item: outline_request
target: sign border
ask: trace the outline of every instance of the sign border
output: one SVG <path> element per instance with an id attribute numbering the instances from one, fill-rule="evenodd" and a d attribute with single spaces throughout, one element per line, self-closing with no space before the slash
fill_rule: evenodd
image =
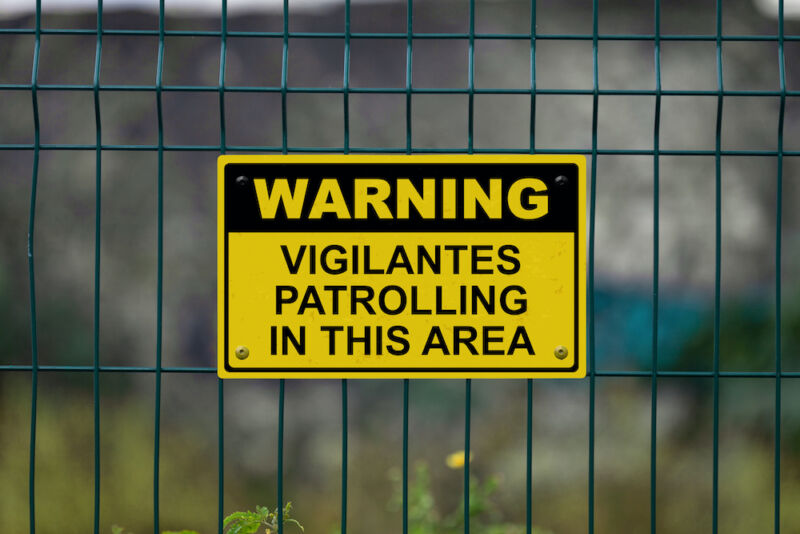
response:
<path id="1" fill-rule="evenodd" d="M 586 217 L 586 157 L 581 155 L 488 154 L 428 155 L 305 155 L 236 155 L 219 155 L 217 162 L 217 355 L 217 370 L 219 378 L 385 378 L 390 379 L 413 378 L 583 378 L 586 374 L 586 237 L 582 231 Z M 260 370 L 237 371 L 227 363 L 228 283 L 227 261 L 228 247 L 224 205 L 225 167 L 229 164 L 462 164 L 573 164 L 578 168 L 578 223 L 574 241 L 576 250 L 575 295 L 575 341 L 572 365 L 566 368 L 402 368 L 324 368 Z"/>

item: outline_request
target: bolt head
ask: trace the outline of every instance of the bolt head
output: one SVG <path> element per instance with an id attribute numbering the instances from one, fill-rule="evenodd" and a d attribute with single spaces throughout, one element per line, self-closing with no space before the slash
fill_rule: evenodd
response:
<path id="1" fill-rule="evenodd" d="M 568 355 L 568 350 L 565 346 L 561 345 L 560 345 L 556 347 L 554 351 L 554 355 L 559 359 L 565 359 Z"/>
<path id="2" fill-rule="evenodd" d="M 566 185 L 567 185 L 568 181 L 567 177 L 563 175 L 559 175 L 555 180 L 556 185 L 562 187 Z"/>
<path id="3" fill-rule="evenodd" d="M 242 187 L 246 185 L 249 181 L 247 177 L 245 176 L 239 176 L 235 179 L 235 183 L 239 186 Z"/>
<path id="4" fill-rule="evenodd" d="M 249 355 L 249 349 L 245 346 L 238 346 L 235 350 L 234 352 L 237 358 L 242 360 L 246 359 Z"/>

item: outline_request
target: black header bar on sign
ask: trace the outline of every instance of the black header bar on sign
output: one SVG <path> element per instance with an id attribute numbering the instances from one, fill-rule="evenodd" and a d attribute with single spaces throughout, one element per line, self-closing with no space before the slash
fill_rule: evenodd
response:
<path id="1" fill-rule="evenodd" d="M 573 164 L 449 164 L 445 163 L 411 164 L 230 164 L 225 165 L 224 178 L 225 228 L 227 232 L 359 232 L 371 231 L 414 232 L 512 232 L 517 231 L 576 232 L 578 227 L 578 167 Z M 286 181 L 293 192 L 299 179 L 308 179 L 300 216 L 290 219 L 281 205 L 272 218 L 262 218 L 256 191 L 256 180 L 263 180 L 271 193 L 276 179 Z M 395 208 L 397 202 L 395 184 L 398 179 L 408 179 L 421 193 L 424 179 L 435 179 L 436 207 L 435 218 L 423 218 L 413 206 L 408 211 L 408 219 L 397 219 Z M 392 213 L 392 218 L 379 218 L 374 209 L 367 209 L 366 218 L 354 218 L 355 179 L 376 179 L 388 181 L 392 190 L 385 202 Z M 490 218 L 479 205 L 475 211 L 475 218 L 464 219 L 464 182 L 474 178 L 484 191 L 490 191 L 490 179 L 501 179 L 503 201 L 501 218 Z M 520 197 L 517 187 L 517 202 L 524 206 L 542 197 L 547 197 L 547 214 L 535 219 L 521 219 L 512 212 L 507 201 L 513 183 L 524 178 L 536 178 L 545 184 L 546 190 L 531 197 L 529 189 Z M 318 219 L 308 218 L 322 180 L 335 178 L 352 218 L 339 218 L 333 213 L 325 213 Z M 455 218 L 443 218 L 443 199 L 445 195 L 455 196 Z M 455 182 L 454 190 L 445 191 L 444 182 L 448 179 Z"/>

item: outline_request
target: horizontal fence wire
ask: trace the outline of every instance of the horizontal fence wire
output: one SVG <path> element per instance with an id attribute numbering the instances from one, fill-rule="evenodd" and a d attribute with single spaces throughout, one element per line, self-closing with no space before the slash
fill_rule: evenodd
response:
<path id="1" fill-rule="evenodd" d="M 472 38 L 476 40 L 548 40 L 619 41 L 654 41 L 656 34 L 561 34 L 517 33 L 488 34 L 476 33 L 383 33 L 353 32 L 348 35 L 353 39 L 456 39 L 464 40 Z M 232 37 L 273 38 L 277 39 L 290 38 L 345 39 L 345 32 L 266 32 L 229 30 L 225 32 L 225 36 Z M 724 42 L 747 42 L 758 41 L 785 42 L 800 41 L 799 35 L 724 35 L 719 39 Z M 165 30 L 164 36 L 205 37 L 222 37 L 222 31 L 196 30 Z M 696 41 L 717 42 L 716 35 L 663 34 L 660 39 L 666 41 Z M 159 36 L 161 31 L 151 30 L 106 29 L 99 32 L 103 35 L 142 36 Z M 90 29 L 63 29 L 51 28 L 38 31 L 39 35 L 96 35 L 98 31 Z M 38 30 L 26 28 L 0 28 L 0 35 L 7 34 L 36 35 Z"/>
<path id="2" fill-rule="evenodd" d="M 412 0 L 407 1 L 406 32 L 351 32 L 351 0 L 344 0 L 344 32 L 289 32 L 289 0 L 283 0 L 282 31 L 229 31 L 227 1 L 222 0 L 220 31 L 166 30 L 165 0 L 159 0 L 158 30 L 104 29 L 103 0 L 98 0 L 96 29 L 42 28 L 42 1 L 36 0 L 34 28 L 0 28 L 0 35 L 30 35 L 35 39 L 30 83 L 0 83 L 0 91 L 29 91 L 32 99 L 33 143 L 0 143 L 0 150 L 33 151 L 27 243 L 31 339 L 31 364 L 0 364 L 0 372 L 23 372 L 31 375 L 31 403 L 29 461 L 29 532 L 36 531 L 36 457 L 37 405 L 40 373 L 92 373 L 93 392 L 93 533 L 100 533 L 101 486 L 100 467 L 100 376 L 109 373 L 147 373 L 155 377 L 155 401 L 153 457 L 153 532 L 160 530 L 160 454 L 162 379 L 164 374 L 215 374 L 216 367 L 162 366 L 164 263 L 164 153 L 180 151 L 227 152 L 436 154 L 441 153 L 495 153 L 582 154 L 591 158 L 588 233 L 588 459 L 587 532 L 595 531 L 596 495 L 596 382 L 599 377 L 650 378 L 650 532 L 657 532 L 657 403 L 659 378 L 710 378 L 713 402 L 712 532 L 718 532 L 720 380 L 724 378 L 763 378 L 775 381 L 774 492 L 774 533 L 781 530 L 781 380 L 800 378 L 800 372 L 783 371 L 781 347 L 781 290 L 783 159 L 800 156 L 800 151 L 784 149 L 786 98 L 800 96 L 800 90 L 786 89 L 785 43 L 800 42 L 800 35 L 785 35 L 784 0 L 779 0 L 777 35 L 725 35 L 722 30 L 723 1 L 715 0 L 715 34 L 661 34 L 662 1 L 654 0 L 654 33 L 633 34 L 599 33 L 599 0 L 592 0 L 592 34 L 537 33 L 537 2 L 531 0 L 530 33 L 480 33 L 475 31 L 475 0 L 469 0 L 469 28 L 468 32 L 438 33 L 414 32 Z M 93 365 L 39 365 L 34 241 L 40 158 L 43 150 L 95 152 L 95 185 L 93 319 Z M 595 285 L 597 157 L 613 155 L 653 157 L 653 242 L 651 371 L 596 369 Z M 100 334 L 102 312 L 100 304 L 102 154 L 107 151 L 144 151 L 158 154 L 156 343 L 153 366 L 101 365 Z M 713 368 L 707 371 L 671 371 L 658 369 L 659 295 L 659 178 L 661 157 L 706 156 L 715 158 L 714 193 L 715 198 Z M 726 371 L 720 370 L 722 245 L 722 157 L 776 157 L 777 169 L 775 251 L 775 371 Z M 474 99 L 476 95 L 525 95 L 530 97 L 529 149 L 483 149 L 474 147 Z M 172 92 L 219 93 L 220 136 L 218 145 L 165 145 L 162 94 Z M 611 149 L 598 147 L 598 100 L 601 96 L 654 96 L 653 149 Z M 350 135 L 350 96 L 354 94 L 405 94 L 405 147 L 352 147 Z M 664 96 L 697 96 L 717 99 L 714 149 L 678 150 L 660 148 L 661 103 Z M 536 111 L 538 95 L 583 95 L 592 98 L 591 147 L 539 148 L 536 143 Z M 289 145 L 287 94 L 342 94 L 344 138 L 341 147 L 297 146 Z M 723 100 L 734 97 L 776 98 L 779 102 L 776 150 L 728 150 L 722 148 Z M 103 144 L 100 96 L 102 92 L 146 92 L 155 94 L 158 126 L 157 144 Z M 232 145 L 227 142 L 225 104 L 226 93 L 273 93 L 281 95 L 281 144 L 265 146 Z M 467 145 L 449 148 L 429 148 L 413 145 L 412 111 L 413 95 L 468 95 Z M 96 133 L 94 144 L 41 143 L 38 95 L 40 91 L 92 92 Z M 154 85 L 100 84 L 104 36 L 158 37 L 157 68 Z M 39 84 L 41 40 L 43 35 L 84 35 L 96 38 L 92 84 Z M 592 87 L 587 89 L 537 88 L 536 69 L 537 41 L 584 41 L 592 44 Z M 730 90 L 723 87 L 723 43 L 765 42 L 778 44 L 779 90 Z M 530 88 L 475 88 L 475 42 L 484 40 L 517 40 L 530 42 Z M 163 83 L 165 43 L 166 37 L 208 37 L 220 39 L 218 85 L 169 85 Z M 468 87 L 438 88 L 415 87 L 411 76 L 415 40 L 465 40 L 468 44 Z M 655 77 L 653 89 L 600 89 L 598 44 L 609 41 L 653 42 Z M 289 46 L 294 38 L 344 40 L 342 87 L 296 87 L 288 84 Z M 351 40 L 376 39 L 406 41 L 405 82 L 403 87 L 352 87 L 350 81 Z M 716 90 L 664 90 L 661 77 L 661 42 L 706 42 L 715 44 Z M 247 86 L 225 85 L 227 48 L 229 38 L 273 39 L 282 41 L 280 86 Z M 406 378 L 402 384 L 402 533 L 409 533 L 409 401 L 414 385 Z M 525 456 L 526 460 L 526 534 L 532 534 L 534 521 L 532 482 L 533 458 L 533 381 L 527 379 Z M 341 380 L 341 534 L 346 534 L 348 520 L 348 380 Z M 465 380 L 463 493 L 464 533 L 470 532 L 470 468 L 472 380 Z M 218 532 L 223 533 L 224 505 L 224 382 L 217 378 L 218 486 Z M 278 380 L 277 507 L 283 510 L 286 381 Z M 278 513 L 278 534 L 284 534 L 283 514 Z"/>
<path id="3" fill-rule="evenodd" d="M 800 371 L 782 371 L 778 373 L 771 371 L 720 371 L 716 374 L 713 370 L 701 371 L 656 370 L 655 374 L 659 376 L 681 378 L 700 378 L 717 376 L 731 378 L 800 378 Z M 80 372 L 93 373 L 95 370 L 94 366 L 88 365 L 12 365 L 0 365 L 0 372 L 29 372 L 35 369 L 38 372 Z M 139 366 L 99 366 L 97 370 L 102 373 L 154 373 L 157 367 Z M 613 377 L 650 377 L 654 372 L 650 371 L 638 370 L 597 370 L 594 374 L 598 376 Z M 217 372 L 217 367 L 161 366 L 161 373 L 201 373 L 213 374 Z M 536 380 L 553 380 L 560 381 L 560 379 L 552 379 L 542 378 Z"/>
<path id="4" fill-rule="evenodd" d="M 653 156 L 656 152 L 651 149 L 584 149 L 537 149 L 536 153 L 546 155 L 569 154 L 615 156 Z M 251 151 L 277 153 L 309 153 L 338 154 L 343 152 L 343 147 L 289 147 L 285 148 L 274 146 L 229 146 L 223 150 L 234 152 L 244 152 Z M 1 144 L 0 150 L 31 150 L 35 152 L 43 150 L 95 151 L 95 145 L 43 144 L 34 142 L 33 144 Z M 484 149 L 476 148 L 471 151 L 467 149 L 456 147 L 452 148 L 417 148 L 410 152 L 416 154 L 519 154 L 521 149 Z M 800 151 L 776 150 L 722 150 L 720 156 L 759 157 L 795 157 L 800 156 Z M 224 148 L 217 145 L 162 145 L 160 149 L 164 152 L 219 152 Z M 716 156 L 716 150 L 659 150 L 659 156 L 683 156 L 687 157 L 706 156 Z M 100 148 L 107 151 L 140 151 L 151 152 L 159 149 L 158 145 L 104 145 Z M 379 154 L 404 154 L 408 151 L 398 148 L 350 147 L 350 153 Z"/>

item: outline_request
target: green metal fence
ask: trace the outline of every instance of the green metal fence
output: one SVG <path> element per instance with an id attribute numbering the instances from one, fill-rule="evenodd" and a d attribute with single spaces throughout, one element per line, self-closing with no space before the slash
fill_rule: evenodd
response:
<path id="1" fill-rule="evenodd" d="M 221 31 L 169 31 L 165 29 L 165 1 L 160 0 L 159 30 L 108 30 L 103 27 L 103 0 L 98 0 L 97 29 L 42 29 L 42 0 L 36 0 L 35 28 L 0 28 L 0 34 L 22 34 L 35 36 L 31 84 L 3 84 L 0 90 L 30 90 L 33 105 L 34 137 L 33 144 L 2 144 L 0 149 L 32 151 L 33 164 L 28 236 L 28 259 L 32 341 L 31 365 L 0 365 L 0 371 L 30 373 L 32 380 L 30 432 L 29 502 L 30 532 L 35 532 L 37 514 L 35 485 L 38 379 L 42 372 L 92 373 L 94 390 L 94 533 L 100 531 L 100 381 L 103 373 L 152 373 L 155 378 L 155 439 L 153 445 L 153 530 L 159 532 L 159 492 L 162 377 L 164 373 L 216 373 L 215 367 L 169 367 L 162 365 L 162 324 L 164 205 L 164 153 L 170 151 L 200 151 L 226 153 L 230 151 L 384 153 L 454 152 L 414 146 L 412 117 L 413 95 L 425 94 L 468 95 L 467 145 L 460 152 L 504 152 L 475 148 L 473 135 L 475 94 L 514 94 L 530 96 L 529 153 L 583 153 L 591 159 L 591 187 L 589 233 L 589 341 L 588 516 L 587 532 L 595 532 L 595 385 L 597 377 L 645 377 L 651 380 L 650 473 L 650 530 L 655 533 L 657 512 L 656 483 L 658 388 L 661 376 L 706 378 L 713 386 L 713 443 L 712 532 L 718 531 L 720 380 L 752 377 L 774 381 L 774 532 L 779 532 L 781 524 L 781 387 L 783 379 L 800 378 L 800 373 L 782 371 L 781 336 L 781 255 L 783 159 L 800 155 L 800 151 L 784 150 L 784 119 L 787 97 L 800 96 L 800 91 L 787 91 L 784 43 L 800 40 L 800 35 L 784 34 L 783 0 L 779 3 L 778 35 L 734 35 L 722 33 L 723 1 L 716 0 L 716 33 L 708 35 L 670 35 L 661 33 L 662 2 L 653 1 L 655 29 L 653 34 L 600 34 L 598 30 L 599 1 L 592 0 L 592 34 L 538 34 L 536 1 L 531 2 L 530 34 L 482 34 L 475 31 L 475 0 L 469 0 L 469 30 L 465 33 L 419 33 L 414 30 L 414 3 L 408 0 L 405 33 L 354 33 L 350 26 L 350 0 L 345 0 L 345 24 L 342 32 L 289 32 L 289 1 L 283 3 L 283 30 L 279 32 L 229 31 L 226 0 L 222 0 Z M 45 150 L 94 150 L 96 155 L 94 289 L 94 365 L 40 365 L 38 357 L 34 240 L 40 153 Z M 600 371 L 595 366 L 594 277 L 597 162 L 598 155 L 652 156 L 654 188 L 652 303 L 652 371 Z M 153 366 L 104 366 L 100 364 L 100 251 L 102 160 L 103 151 L 153 151 L 158 155 L 158 212 L 157 331 Z M 659 180 L 660 156 L 709 156 L 715 159 L 715 271 L 713 369 L 709 371 L 658 371 L 659 293 Z M 775 214 L 775 372 L 721 371 L 720 364 L 721 223 L 722 157 L 749 156 L 774 157 L 777 161 L 777 210 Z M 593 100 L 591 150 L 558 149 L 537 149 L 535 121 L 538 95 L 589 95 Z M 350 146 L 350 94 L 373 93 L 406 95 L 405 149 L 379 149 Z M 286 96 L 291 93 L 321 93 L 341 95 L 344 117 L 344 145 L 336 148 L 288 145 Z M 103 143 L 100 96 L 103 91 L 139 91 L 156 93 L 159 141 L 154 145 L 116 145 Z M 599 149 L 597 140 L 599 97 L 606 95 L 647 95 L 656 98 L 651 149 Z M 716 96 L 716 142 L 714 150 L 664 150 L 660 148 L 661 98 L 665 96 Z M 218 92 L 220 127 L 218 145 L 165 145 L 162 95 L 169 91 Z M 237 92 L 275 93 L 281 96 L 282 145 L 278 146 L 230 146 L 226 141 L 225 94 Z M 41 144 L 38 95 L 40 91 L 91 91 L 94 96 L 96 144 Z M 722 150 L 723 105 L 728 96 L 772 97 L 780 100 L 779 120 L 775 127 L 777 150 Z M 104 85 L 99 82 L 104 40 L 107 35 L 158 36 L 158 64 L 154 85 Z M 97 36 L 93 81 L 90 85 L 42 84 L 38 82 L 41 37 L 48 34 Z M 166 36 L 199 36 L 220 38 L 219 84 L 215 86 L 166 85 L 162 82 Z M 415 42 L 426 39 L 455 39 L 469 42 L 468 87 L 441 89 L 416 88 L 411 77 Z M 602 41 L 636 41 L 652 43 L 656 74 L 652 90 L 604 90 L 599 86 L 598 44 Z M 343 84 L 341 88 L 292 87 L 287 80 L 290 38 L 344 39 Z M 475 86 L 474 66 L 476 41 L 497 39 L 529 42 L 531 74 L 529 89 L 482 89 Z M 406 42 L 405 88 L 350 88 L 350 45 L 356 39 L 386 39 Z M 661 44 L 667 40 L 715 43 L 717 88 L 713 90 L 662 90 L 661 75 Z M 727 90 L 723 83 L 723 43 L 753 41 L 777 43 L 780 90 Z M 537 89 L 537 43 L 544 41 L 590 41 L 593 53 L 592 89 Z M 281 86 L 231 86 L 225 84 L 227 39 L 233 37 L 282 41 Z M 348 381 L 341 380 L 341 533 L 346 533 L 348 523 Z M 408 492 L 409 398 L 415 388 L 408 379 L 397 385 L 403 389 L 402 503 L 402 533 L 408 533 Z M 526 478 L 526 530 L 532 533 L 532 381 L 527 381 Z M 218 380 L 218 512 L 220 533 L 224 514 L 224 455 L 223 382 Z M 284 380 L 279 383 L 277 506 L 283 507 L 284 415 Z M 470 453 L 471 380 L 465 380 L 464 447 L 467 459 Z M 470 531 L 469 498 L 470 462 L 463 466 L 464 533 Z"/>

